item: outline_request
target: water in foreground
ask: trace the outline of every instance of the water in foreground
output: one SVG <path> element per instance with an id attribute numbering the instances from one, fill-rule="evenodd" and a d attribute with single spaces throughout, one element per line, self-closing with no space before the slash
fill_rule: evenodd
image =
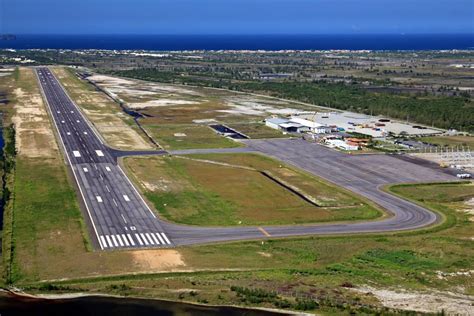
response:
<path id="1" fill-rule="evenodd" d="M 223 306 L 206 306 L 177 302 L 160 300 L 129 298 L 98 296 L 84 296 L 69 298 L 48 299 L 22 296 L 7 292 L 0 293 L 0 314 L 9 316 L 20 315 L 46 315 L 50 316 L 59 315 L 77 316 L 98 315 L 115 315 L 119 316 L 138 315 L 142 316 L 155 315 L 235 315 L 260 316 L 285 315 L 277 312 L 261 310 L 255 310 L 235 307 Z"/>

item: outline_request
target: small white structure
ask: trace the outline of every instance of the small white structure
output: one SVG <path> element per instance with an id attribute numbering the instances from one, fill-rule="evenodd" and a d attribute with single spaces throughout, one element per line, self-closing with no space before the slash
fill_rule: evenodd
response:
<path id="1" fill-rule="evenodd" d="M 328 139 L 327 138 L 326 143 L 329 147 L 342 149 L 345 150 L 357 150 L 359 149 L 358 146 L 348 144 L 344 141 L 339 139 Z"/>

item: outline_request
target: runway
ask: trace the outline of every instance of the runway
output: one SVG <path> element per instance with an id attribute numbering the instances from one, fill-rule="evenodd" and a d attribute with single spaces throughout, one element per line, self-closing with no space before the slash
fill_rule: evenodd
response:
<path id="1" fill-rule="evenodd" d="M 147 206 L 117 163 L 115 151 L 111 150 L 105 145 L 79 109 L 72 101 L 52 73 L 46 68 L 38 68 L 37 72 L 38 78 L 63 147 L 67 160 L 75 178 L 86 208 L 97 242 L 101 249 L 129 248 L 138 247 L 165 247 L 174 246 L 152 211 Z"/>
<path id="2" fill-rule="evenodd" d="M 201 227 L 173 224 L 156 217 L 117 163 L 117 157 L 127 155 L 168 154 L 163 151 L 123 152 L 112 149 L 105 145 L 100 137 L 77 106 L 69 97 L 57 79 L 47 68 L 37 68 L 38 79 L 66 156 L 67 162 L 72 171 L 85 206 L 98 248 L 104 250 L 139 248 L 154 248 L 227 241 L 304 235 L 357 233 L 399 231 L 420 228 L 438 222 L 439 218 L 436 214 L 417 205 L 380 190 L 381 185 L 392 183 L 409 182 L 455 181 L 456 177 L 437 170 L 385 155 L 373 155 L 349 156 L 318 145 L 295 139 L 244 141 L 249 146 L 230 152 L 259 152 L 276 158 L 366 197 L 386 209 L 393 216 L 377 221 L 351 223 L 248 227 Z M 175 151 L 173 154 L 185 154 L 196 153 L 192 151 Z M 211 152 L 227 152 L 223 149 Z M 198 150 L 200 154 L 207 150 Z"/>

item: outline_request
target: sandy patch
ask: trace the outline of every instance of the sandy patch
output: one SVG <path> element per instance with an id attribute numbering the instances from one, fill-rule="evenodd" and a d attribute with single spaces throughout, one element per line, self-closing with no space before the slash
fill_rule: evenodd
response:
<path id="1" fill-rule="evenodd" d="M 133 109 L 138 109 L 150 107 L 161 107 L 165 106 L 184 105 L 190 105 L 199 104 L 200 102 L 191 101 L 187 100 L 173 99 L 156 99 L 158 100 L 153 100 L 145 102 L 135 103 L 127 103 L 128 107 L 132 108 Z"/>
<path id="2" fill-rule="evenodd" d="M 458 211 L 460 211 L 468 214 L 469 216 L 470 214 L 469 220 L 473 222 L 474 222 L 474 198 L 470 198 L 472 199 L 468 200 L 465 202 L 466 208 L 463 208 Z"/>
<path id="3" fill-rule="evenodd" d="M 218 122 L 214 119 L 197 119 L 192 121 L 194 122 L 192 123 L 201 124 L 206 124 Z"/>
<path id="4" fill-rule="evenodd" d="M 449 278 L 463 276 L 467 277 L 474 276 L 474 270 L 459 270 L 461 271 L 451 272 L 436 271 L 437 277 L 440 279 L 447 279 Z"/>
<path id="5" fill-rule="evenodd" d="M 376 289 L 371 287 L 362 287 L 364 288 L 353 289 L 362 293 L 371 293 L 386 307 L 405 310 L 409 310 L 427 313 L 434 313 L 441 312 L 443 309 L 447 314 L 466 315 L 472 315 L 472 305 L 474 300 L 474 296 L 462 295 L 449 292 L 435 292 L 427 293 L 389 290 Z"/>
<path id="6" fill-rule="evenodd" d="M 182 269 L 186 266 L 181 255 L 178 251 L 169 249 L 159 249 L 155 250 L 142 250 L 130 252 L 132 253 L 134 264 L 139 267 L 140 271 L 144 270 L 149 271 L 172 271 L 178 268 Z"/>
<path id="7" fill-rule="evenodd" d="M 247 97 L 237 96 L 235 97 L 226 98 L 226 105 L 230 108 L 225 110 L 219 110 L 219 112 L 241 115 L 249 115 L 262 116 L 272 114 L 289 115 L 296 114 L 302 111 L 297 109 L 292 108 L 288 108 L 274 107 L 275 103 L 255 97 Z"/>
<path id="8" fill-rule="evenodd" d="M 134 82 L 130 80 L 114 77 L 102 75 L 94 75 L 87 78 L 88 79 L 94 82 L 100 83 L 104 83 L 112 85 L 133 84 Z"/>
<path id="9" fill-rule="evenodd" d="M 141 95 L 163 93 L 174 93 L 181 94 L 192 95 L 196 96 L 201 94 L 196 91 L 177 86 L 167 84 L 159 83 L 143 82 L 131 79 L 126 79 L 102 75 L 94 75 L 87 78 L 89 80 L 106 88 L 112 92 L 119 94 Z"/>
<path id="10" fill-rule="evenodd" d="M 39 88 L 37 85 L 35 76 L 31 69 L 22 68 L 20 71 L 21 80 L 30 83 L 32 87 L 30 91 L 26 91 L 20 88 L 16 88 L 13 92 L 16 100 L 14 107 L 15 113 L 12 118 L 16 131 L 16 148 L 18 155 L 33 158 L 51 158 L 56 157 L 58 148 L 55 139 L 45 106 L 41 97 Z"/>
<path id="11" fill-rule="evenodd" d="M 113 146 L 122 149 L 136 150 L 141 149 L 150 149 L 151 147 L 137 132 L 125 124 L 121 124 L 115 120 L 111 118 L 112 122 L 95 124 L 101 135 L 105 138 L 108 143 L 113 144 Z M 112 126 L 117 125 L 119 126 Z"/>

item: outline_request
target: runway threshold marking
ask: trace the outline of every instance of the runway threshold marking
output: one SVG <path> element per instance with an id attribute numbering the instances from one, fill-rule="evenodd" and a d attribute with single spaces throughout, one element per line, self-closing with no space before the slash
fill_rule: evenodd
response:
<path id="1" fill-rule="evenodd" d="M 271 237 L 271 236 L 264 228 L 260 227 L 257 228 L 267 237 Z"/>
<path id="2" fill-rule="evenodd" d="M 165 244 L 165 241 L 164 240 L 159 233 L 156 233 L 156 235 L 160 241 L 162 243 L 160 244 Z"/>
<path id="3" fill-rule="evenodd" d="M 171 244 L 169 240 L 165 234 L 163 233 L 161 233 L 161 234 L 166 242 L 167 244 Z"/>

